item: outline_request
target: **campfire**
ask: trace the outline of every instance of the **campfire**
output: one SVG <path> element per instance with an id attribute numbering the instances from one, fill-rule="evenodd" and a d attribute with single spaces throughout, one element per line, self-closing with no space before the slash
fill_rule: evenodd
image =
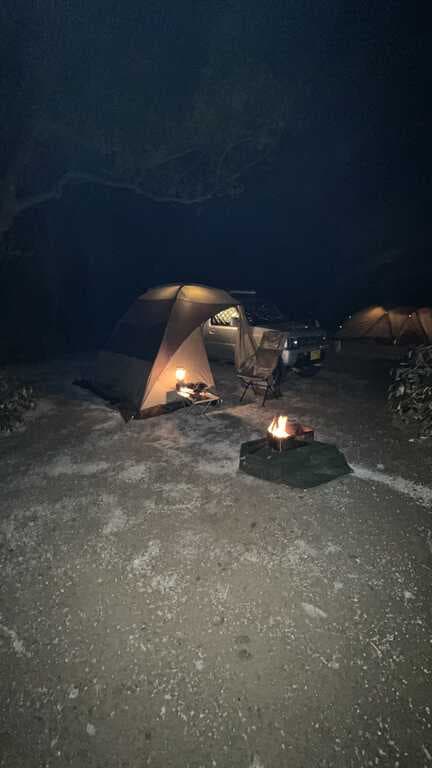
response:
<path id="1" fill-rule="evenodd" d="M 352 471 L 341 452 L 334 446 L 314 439 L 314 430 L 285 415 L 277 415 L 268 427 L 264 435 L 259 438 L 242 444 L 240 450 L 239 470 L 247 474 L 270 482 L 282 484 L 301 489 L 312 488 L 347 474 Z"/>
<path id="2" fill-rule="evenodd" d="M 270 446 L 275 450 L 280 452 L 300 446 L 302 444 L 298 441 L 313 440 L 314 436 L 314 431 L 309 427 L 302 426 L 298 421 L 290 419 L 288 416 L 279 415 L 274 417 L 267 431 L 267 440 Z"/>

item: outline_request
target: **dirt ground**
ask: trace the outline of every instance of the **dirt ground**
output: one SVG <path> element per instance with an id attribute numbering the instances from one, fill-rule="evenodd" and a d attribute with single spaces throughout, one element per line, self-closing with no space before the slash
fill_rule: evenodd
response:
<path id="1" fill-rule="evenodd" d="M 215 368 L 224 406 L 207 417 L 186 410 L 152 420 L 125 422 L 93 395 L 72 386 L 72 379 L 84 373 L 76 362 L 62 362 L 22 371 L 41 391 L 40 403 L 22 432 L 0 437 L 0 752 L 1 767 L 153 768 L 360 768 L 364 766 L 432 766 L 432 625 L 430 592 L 432 584 L 432 454 L 431 443 L 393 425 L 384 402 L 384 378 L 379 367 L 349 369 L 338 359 L 311 380 L 288 376 L 282 401 L 270 401 L 264 410 L 252 401 L 238 405 L 238 387 L 232 367 Z M 273 413 L 284 411 L 314 426 L 320 439 L 336 443 L 354 468 L 354 474 L 306 492 L 267 483 L 238 473 L 240 443 L 261 436 Z"/>

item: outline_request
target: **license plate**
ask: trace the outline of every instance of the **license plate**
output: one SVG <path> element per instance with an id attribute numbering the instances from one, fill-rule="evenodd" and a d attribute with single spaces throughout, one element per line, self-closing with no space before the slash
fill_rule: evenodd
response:
<path id="1" fill-rule="evenodd" d="M 315 361 L 320 360 L 321 356 L 321 354 L 320 350 L 313 350 L 312 352 L 311 350 L 310 357 L 311 361 Z"/>

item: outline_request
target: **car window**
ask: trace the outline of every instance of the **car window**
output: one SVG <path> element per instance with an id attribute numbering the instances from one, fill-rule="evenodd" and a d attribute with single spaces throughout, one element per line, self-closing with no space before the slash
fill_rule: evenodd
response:
<path id="1" fill-rule="evenodd" d="M 239 318 L 239 314 L 237 308 L 233 306 L 221 311 L 221 312 L 211 318 L 211 324 L 215 326 L 223 327 L 230 326 L 231 320 L 233 318 Z"/>

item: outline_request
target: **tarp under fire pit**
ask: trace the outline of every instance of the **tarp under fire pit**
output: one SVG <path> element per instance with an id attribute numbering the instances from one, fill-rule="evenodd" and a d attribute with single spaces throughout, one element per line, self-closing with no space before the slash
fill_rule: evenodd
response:
<path id="1" fill-rule="evenodd" d="M 241 444 L 239 467 L 240 471 L 258 478 L 299 488 L 307 489 L 323 484 L 352 472 L 343 455 L 336 446 L 317 441 L 300 443 L 299 447 L 281 452 L 274 451 L 265 438 Z"/>

